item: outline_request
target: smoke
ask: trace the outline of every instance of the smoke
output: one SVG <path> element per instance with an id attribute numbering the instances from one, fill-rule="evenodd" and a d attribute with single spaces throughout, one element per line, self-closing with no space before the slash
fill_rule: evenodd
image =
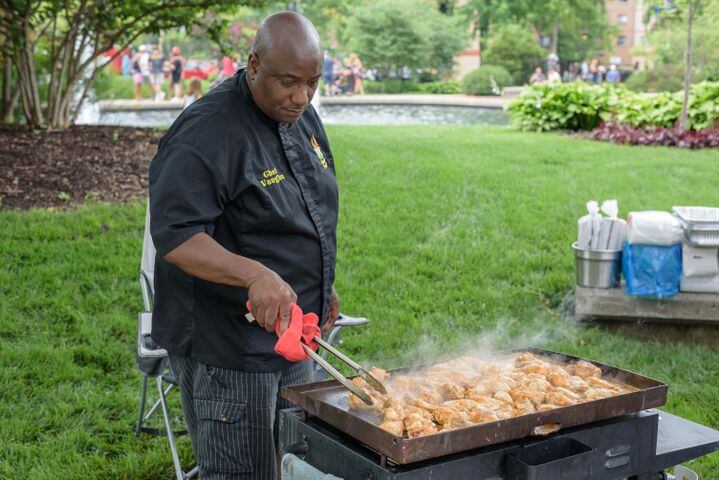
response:
<path id="1" fill-rule="evenodd" d="M 400 352 L 398 365 L 411 366 L 430 365 L 463 356 L 490 358 L 497 352 L 524 347 L 547 348 L 548 344 L 570 341 L 578 337 L 578 327 L 576 321 L 570 317 L 540 316 L 531 319 L 503 318 L 492 325 L 471 334 L 461 330 L 443 330 L 437 333 L 425 334 L 414 345 L 408 345 L 404 352 Z"/>

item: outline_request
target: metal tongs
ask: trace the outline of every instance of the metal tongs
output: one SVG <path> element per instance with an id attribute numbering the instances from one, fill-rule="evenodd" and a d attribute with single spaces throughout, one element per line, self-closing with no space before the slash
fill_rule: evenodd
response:
<path id="1" fill-rule="evenodd" d="M 347 356 L 339 350 L 323 340 L 320 336 L 314 336 L 313 341 L 319 345 L 355 371 L 359 377 L 366 381 L 371 386 L 382 394 L 386 394 L 387 390 L 380 380 L 371 374 L 359 364 Z M 346 377 L 305 343 L 301 343 L 302 347 L 309 356 L 321 366 L 334 378 L 368 405 L 373 405 L 373 400 L 368 394 Z M 255 318 L 250 312 L 244 315 L 249 322 L 254 322 Z"/>

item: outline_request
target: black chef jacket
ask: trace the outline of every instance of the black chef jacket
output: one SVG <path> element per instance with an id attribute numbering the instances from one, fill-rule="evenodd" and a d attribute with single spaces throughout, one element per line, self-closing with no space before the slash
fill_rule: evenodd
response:
<path id="1" fill-rule="evenodd" d="M 250 372 L 274 372 L 286 367 L 291 363 L 274 353 L 276 335 L 245 319 L 248 290 L 198 279 L 165 261 L 161 258 L 198 232 L 205 232 L 231 252 L 256 260 L 275 272 L 294 289 L 303 312 L 316 312 L 322 320 L 326 318 L 334 279 L 338 206 L 338 194 L 333 159 L 321 121 L 311 105 L 294 124 L 277 123 L 261 111 L 251 97 L 243 69 L 183 111 L 162 140 L 150 167 L 151 234 L 157 250 L 152 338 L 171 353 L 189 356 L 206 364 Z"/>

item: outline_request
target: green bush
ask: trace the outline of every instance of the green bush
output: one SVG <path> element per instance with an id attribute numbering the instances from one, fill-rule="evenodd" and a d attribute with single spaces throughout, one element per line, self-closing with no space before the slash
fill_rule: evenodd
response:
<path id="1" fill-rule="evenodd" d="M 375 94 L 390 94 L 413 93 L 420 93 L 421 90 L 418 83 L 413 81 L 396 79 L 391 78 L 383 81 L 364 81 L 364 88 L 366 93 Z"/>
<path id="2" fill-rule="evenodd" d="M 114 74 L 108 70 L 104 70 L 97 75 L 94 81 L 93 86 L 96 100 L 111 99 L 130 99 L 134 98 L 134 85 L 132 77 Z M 146 85 L 143 89 L 144 95 L 149 95 L 150 87 Z"/>
<path id="3" fill-rule="evenodd" d="M 624 84 L 630 89 L 637 92 L 672 92 L 677 91 L 683 88 L 683 77 L 684 79 L 683 68 L 679 65 L 665 65 L 651 70 L 647 70 L 636 72 L 629 76 Z"/>
<path id="4" fill-rule="evenodd" d="M 419 83 L 418 86 L 422 93 L 431 94 L 462 94 L 462 89 L 460 83 L 452 81 L 445 82 L 433 82 Z"/>
<path id="5" fill-rule="evenodd" d="M 500 66 L 490 65 L 484 65 L 479 68 L 467 74 L 463 80 L 463 92 L 469 95 L 488 95 L 499 94 L 495 90 L 495 83 L 500 92 L 502 88 L 512 83 L 512 77 L 506 69 Z"/>
<path id="6" fill-rule="evenodd" d="M 621 86 L 604 85 L 592 85 L 580 82 L 555 85 L 538 85 L 525 88 L 523 92 L 507 106 L 514 127 L 527 131 L 576 130 L 590 130 L 595 128 L 603 121 L 613 120 L 635 126 L 657 126 L 672 127 L 680 120 L 683 92 L 642 93 L 638 94 Z M 719 83 L 703 82 L 692 86 L 688 111 L 688 128 L 694 130 L 712 127 L 719 124 Z"/>

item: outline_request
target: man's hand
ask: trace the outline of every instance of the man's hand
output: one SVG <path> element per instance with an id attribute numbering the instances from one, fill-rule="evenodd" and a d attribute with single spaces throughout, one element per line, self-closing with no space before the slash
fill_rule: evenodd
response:
<path id="1" fill-rule="evenodd" d="M 275 324 L 279 317 L 280 325 L 280 336 L 289 326 L 291 311 L 291 304 L 296 302 L 297 296 L 290 286 L 285 282 L 273 271 L 267 268 L 263 268 L 256 277 L 252 278 L 248 283 L 250 305 L 252 314 L 259 325 L 269 332 L 275 332 Z"/>
<path id="2" fill-rule="evenodd" d="M 338 318 L 340 309 L 340 302 L 339 297 L 336 291 L 333 286 L 329 307 L 328 317 L 322 326 L 321 330 L 323 335 L 330 331 L 333 326 Z"/>

